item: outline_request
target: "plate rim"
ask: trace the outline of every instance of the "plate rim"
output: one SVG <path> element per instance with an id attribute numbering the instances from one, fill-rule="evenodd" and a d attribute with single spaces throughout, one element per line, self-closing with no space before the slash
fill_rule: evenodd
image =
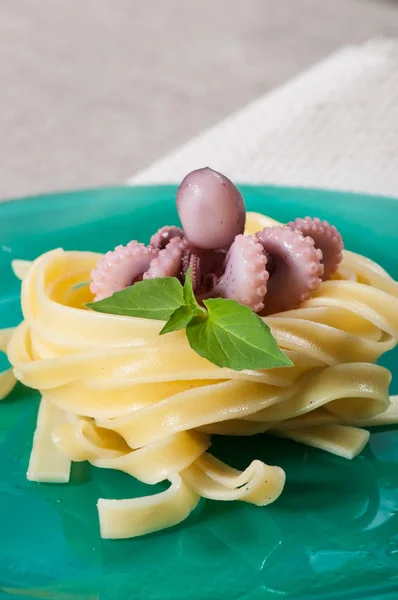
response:
<path id="1" fill-rule="evenodd" d="M 27 204 L 37 200 L 49 200 L 55 197 L 63 197 L 80 193 L 97 193 L 127 190 L 132 188 L 136 191 L 157 189 L 172 190 L 178 187 L 179 183 L 145 184 L 122 184 L 76 188 L 71 189 L 47 191 L 40 193 L 28 194 L 12 198 L 8 198 L 0 199 L 0 211 L 5 206 Z M 363 199 L 368 200 L 380 200 L 398 205 L 398 189 L 397 196 L 378 194 L 341 189 L 287 185 L 269 184 L 238 182 L 237 187 L 242 190 L 253 190 L 291 192 L 296 192 L 314 194 L 320 194 L 325 196 L 332 195 L 341 195 L 348 196 L 355 200 Z"/>

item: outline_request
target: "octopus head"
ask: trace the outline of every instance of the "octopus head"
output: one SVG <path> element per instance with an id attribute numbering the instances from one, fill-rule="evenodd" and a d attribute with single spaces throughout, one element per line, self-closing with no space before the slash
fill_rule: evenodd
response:
<path id="1" fill-rule="evenodd" d="M 237 187 L 224 175 L 207 167 L 190 172 L 184 179 L 177 190 L 177 210 L 183 227 L 184 235 L 190 245 L 202 249 L 213 249 L 230 247 L 236 236 L 243 233 L 245 224 L 246 214 L 244 201 Z"/>

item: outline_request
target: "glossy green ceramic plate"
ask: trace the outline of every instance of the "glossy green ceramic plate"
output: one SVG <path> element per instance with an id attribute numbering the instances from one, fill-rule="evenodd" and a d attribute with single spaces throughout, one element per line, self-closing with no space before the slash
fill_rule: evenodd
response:
<path id="1" fill-rule="evenodd" d="M 38 394 L 19 385 L 10 397 L 0 404 L 0 598 L 31 598 L 65 600 L 254 600 L 285 597 L 306 600 L 398 598 L 398 429 L 375 430 L 363 454 L 351 462 L 290 442 L 265 437 L 215 439 L 213 447 L 215 454 L 238 467 L 245 467 L 254 457 L 285 468 L 288 480 L 283 494 L 273 506 L 261 508 L 243 503 L 203 502 L 182 525 L 139 539 L 112 541 L 100 540 L 96 507 L 98 497 L 122 498 L 145 494 L 149 488 L 124 474 L 93 468 L 85 464 L 76 465 L 70 485 L 35 484 L 25 480 L 38 403 Z M 20 321 L 19 283 L 12 274 L 10 264 L 12 258 L 32 259 L 44 251 L 60 246 L 66 249 L 103 251 L 134 238 L 147 241 L 153 230 L 166 223 L 177 223 L 173 187 L 116 188 L 44 196 L 0 205 L 0 327 L 16 325 Z M 241 187 L 249 210 L 262 211 L 282 221 L 307 214 L 327 218 L 340 228 L 347 246 L 376 260 L 398 278 L 398 200 L 327 192 L 267 187 Z M 394 371 L 393 393 L 398 393 L 397 352 L 385 356 L 382 363 Z"/>

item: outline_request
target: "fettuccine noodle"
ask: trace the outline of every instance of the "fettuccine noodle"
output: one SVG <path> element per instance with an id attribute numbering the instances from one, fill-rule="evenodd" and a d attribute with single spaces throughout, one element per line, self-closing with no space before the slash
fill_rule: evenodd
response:
<path id="1" fill-rule="evenodd" d="M 373 363 L 385 352 L 395 347 L 398 336 L 398 284 L 377 264 L 348 250 L 334 279 L 323 283 L 309 300 L 296 309 L 264 318 L 277 340 L 295 365 L 289 368 L 239 372 L 218 367 L 197 355 L 189 346 L 183 331 L 160 336 L 161 322 L 87 311 L 83 305 L 93 299 L 86 282 L 101 255 L 88 252 L 65 252 L 59 248 L 41 256 L 33 262 L 13 261 L 14 272 L 22 281 L 22 305 L 24 320 L 17 328 L 0 331 L 0 350 L 6 351 L 13 368 L 0 375 L 0 400 L 11 391 L 17 380 L 40 391 L 42 397 L 27 477 L 33 481 L 68 482 L 72 461 L 89 461 L 97 467 L 121 470 L 150 485 L 169 481 L 169 488 L 158 494 L 125 500 L 99 499 L 98 509 L 102 537 L 123 538 L 146 534 L 182 522 L 203 497 L 220 500 L 239 500 L 263 506 L 279 498 L 286 478 L 283 469 L 255 460 L 241 473 L 208 454 L 212 434 L 249 436 L 261 432 L 288 438 L 349 458 L 356 456 L 367 442 L 370 433 L 361 427 L 398 422 L 398 397 L 389 397 L 390 371 Z"/>

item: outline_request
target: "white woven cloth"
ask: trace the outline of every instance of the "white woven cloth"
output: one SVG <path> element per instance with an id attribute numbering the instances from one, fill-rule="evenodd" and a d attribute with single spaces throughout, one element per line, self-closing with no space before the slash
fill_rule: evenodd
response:
<path id="1" fill-rule="evenodd" d="M 398 196 L 398 40 L 373 40 L 361 46 L 344 48 L 281 87 L 252 103 L 131 178 L 128 183 L 137 184 L 179 182 L 186 173 L 201 166 L 208 165 L 241 183 L 272 184 L 327 188 Z"/>

